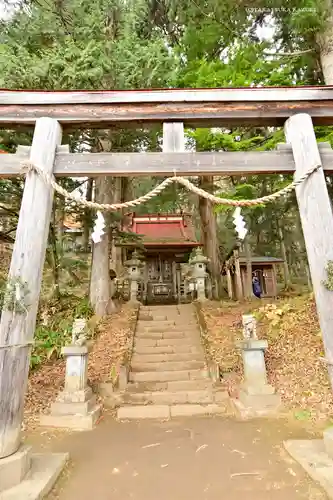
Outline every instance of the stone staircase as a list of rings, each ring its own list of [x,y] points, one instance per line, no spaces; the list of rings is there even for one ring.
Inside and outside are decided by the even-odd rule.
[[[123,404],[118,410],[118,419],[160,418],[164,419],[181,416],[212,414],[225,414],[229,412],[229,398],[227,392],[221,388],[214,386],[208,371],[200,338],[200,332],[193,305],[181,305],[177,306],[163,306],[141,307],[134,340],[134,347],[129,376],[129,383],[123,396]]]

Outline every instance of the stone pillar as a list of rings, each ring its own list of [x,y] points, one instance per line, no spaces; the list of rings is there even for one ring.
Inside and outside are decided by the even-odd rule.
[[[7,457],[0,460],[0,498],[2,498],[2,492],[6,492],[6,491],[18,486],[25,478],[31,470],[31,447],[27,446],[21,445],[18,451],[11,455]]]
[[[138,298],[138,293],[139,283],[142,279],[141,271],[143,267],[143,265],[141,261],[138,257],[137,251],[134,251],[131,259],[125,262],[125,266],[128,268],[128,272],[130,283],[130,301],[137,302]]]
[[[96,397],[93,393],[87,382],[88,356],[89,348],[86,344],[84,329],[85,329],[85,320],[75,320],[73,328],[73,333],[72,344],[62,348],[62,353],[66,359],[66,364],[65,385],[64,390],[57,397],[54,403],[52,403],[50,414],[41,416],[40,425],[51,427],[61,427],[81,430],[92,429],[100,415],[102,406],[96,403]]]
[[[332,426],[323,431],[323,435],[324,445],[326,453],[327,453],[332,460],[333,460],[333,428]]]
[[[237,347],[241,349],[244,371],[244,381],[240,388],[239,401],[240,405],[239,409],[256,416],[268,414],[277,410],[281,403],[280,396],[275,393],[274,387],[268,384],[264,353],[268,346],[268,341],[257,339],[256,326],[256,321],[254,317],[250,315],[243,315],[243,340],[237,343]]]
[[[206,270],[206,266],[209,261],[209,259],[203,255],[202,250],[199,246],[196,250],[195,255],[190,261],[192,268],[192,276],[195,280],[196,284],[197,296],[197,300],[202,301],[207,300],[206,293],[206,289],[205,284],[207,276],[208,276]]]

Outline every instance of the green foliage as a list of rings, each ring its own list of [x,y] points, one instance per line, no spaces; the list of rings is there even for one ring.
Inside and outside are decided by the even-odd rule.
[[[0,314],[3,308],[3,304],[5,295],[6,285],[6,275],[2,272],[0,272]]]
[[[327,276],[327,280],[324,281],[323,284],[329,291],[333,291],[333,261],[331,260],[327,262],[326,270]]]
[[[32,6],[30,11],[23,9],[18,11],[12,22],[6,24],[0,36],[0,63],[2,70],[0,86],[14,88],[75,89],[118,88],[135,88],[143,86],[163,86],[165,77],[172,69],[172,60],[162,39],[152,32],[150,38],[142,37],[138,31],[140,21],[147,10],[147,3],[142,1],[121,2],[116,0],[98,0],[94,2],[72,0],[66,4],[65,12],[68,22],[64,23],[61,15],[46,4]]]
[[[7,280],[4,289],[0,294],[3,298],[3,309],[7,310],[12,311],[16,314],[27,314],[28,310],[27,297],[29,293],[27,283],[23,282],[20,276],[14,276]]]
[[[61,352],[61,348],[70,341],[72,333],[72,328],[74,320],[78,318],[84,318],[88,319],[93,315],[93,311],[87,299],[67,294],[55,300],[42,303],[39,310],[38,321],[35,333],[35,344],[32,351],[30,366],[31,369],[35,369],[41,364],[59,358]]]
[[[312,412],[311,411],[306,409],[301,409],[303,410],[297,410],[294,412],[294,416],[296,420],[302,421],[306,421],[310,420],[312,416]]]

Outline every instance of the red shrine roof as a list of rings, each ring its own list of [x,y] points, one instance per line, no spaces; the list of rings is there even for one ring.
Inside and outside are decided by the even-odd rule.
[[[202,245],[198,241],[195,234],[195,229],[189,216],[181,214],[160,214],[140,215],[132,214],[128,228],[128,230],[138,235],[142,236],[144,246],[176,246],[193,247]]]

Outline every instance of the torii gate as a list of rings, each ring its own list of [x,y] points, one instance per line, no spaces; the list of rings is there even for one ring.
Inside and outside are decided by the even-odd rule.
[[[320,153],[312,124],[333,125],[333,87],[314,87],[181,90],[53,92],[0,91],[0,127],[5,128],[35,127],[31,148],[21,148],[17,154],[0,156],[0,177],[13,177],[21,174],[20,161],[28,159],[50,175],[61,176],[139,176],[180,174],[187,176],[266,174],[273,173],[295,173],[298,178],[311,167],[320,166],[296,191],[318,312],[325,348],[331,383],[333,378],[333,294],[322,285],[326,277],[326,263],[333,258],[333,218],[324,173],[333,172],[333,151],[326,147]],[[53,192],[34,171],[27,173],[9,275],[9,279],[18,278],[27,284],[29,305],[25,314],[16,314],[4,307],[0,324],[0,460],[14,454],[19,449],[24,400],[28,376],[30,351],[34,333],[52,205]],[[164,123],[164,147],[162,153],[111,153],[71,154],[65,146],[61,146],[62,129],[95,128],[147,126],[156,122]],[[183,124],[193,127],[230,126],[284,126],[287,144],[275,151],[253,152],[192,153],[183,151]]]

